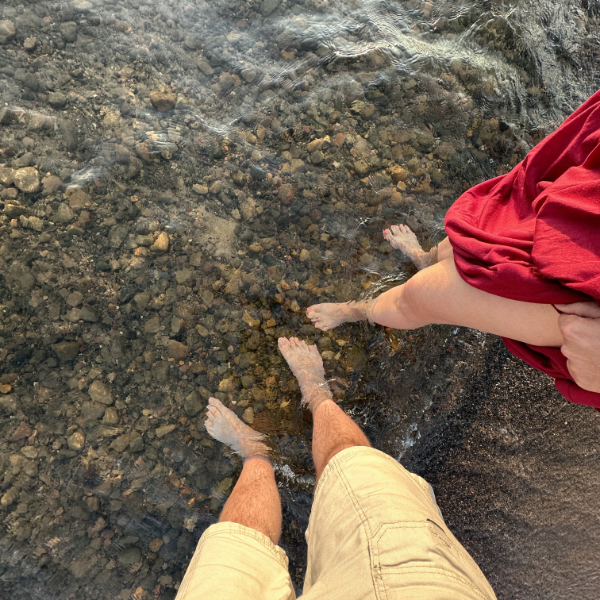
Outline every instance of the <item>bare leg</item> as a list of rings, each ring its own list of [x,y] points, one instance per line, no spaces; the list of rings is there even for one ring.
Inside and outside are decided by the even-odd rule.
[[[324,377],[324,371],[321,357],[315,345],[310,346],[296,338],[279,338],[279,348],[299,382],[303,397],[303,403],[307,405],[313,414],[314,423],[312,452],[318,481],[330,459],[344,449],[355,446],[370,446],[369,441],[361,430],[333,401]]]
[[[281,504],[272,466],[270,461],[268,447],[263,443],[264,436],[250,428],[216,398],[210,398],[206,428],[211,436],[227,445],[244,459],[243,470],[221,513],[220,522],[234,522],[254,529],[269,537],[276,545],[281,533]]]
[[[275,479],[273,468],[269,461],[256,457],[245,460],[242,472],[222,511],[219,522],[234,522],[256,530],[267,536],[274,544],[278,543],[281,532],[282,523],[281,502]]]
[[[410,258],[420,270],[453,256],[452,247],[447,236],[438,246],[433,248],[428,252],[423,251],[415,235],[408,226],[398,225],[384,231],[384,238],[390,242],[393,247],[400,250]],[[367,319],[372,324],[379,321],[373,319],[370,314],[374,301],[355,301],[346,303],[326,303],[312,306],[307,309],[307,316],[312,320],[316,327],[324,331],[335,328],[343,323],[356,322]]]
[[[407,225],[394,225],[383,231],[383,237],[390,243],[392,247],[399,250],[409,258],[420,269],[426,268],[437,261],[437,246],[427,253],[423,250],[416,236]]]
[[[397,329],[413,329],[432,324],[449,324],[468,327],[499,335],[534,345],[560,347],[564,341],[558,325],[558,313],[549,305],[514,301],[481,291],[467,284],[457,272],[453,258],[447,258],[419,272],[407,282],[388,291],[373,300],[353,303],[354,312],[362,311],[362,319]],[[330,304],[310,308],[307,313],[316,326],[325,330],[329,328],[326,311],[318,311],[317,308],[326,307],[328,312],[334,312],[338,305]]]
[[[433,262],[440,262],[449,258],[453,258],[453,249],[447,236],[437,247],[437,261]]]

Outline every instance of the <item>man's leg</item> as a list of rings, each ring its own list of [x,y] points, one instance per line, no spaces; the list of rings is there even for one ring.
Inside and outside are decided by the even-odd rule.
[[[370,443],[360,428],[333,402],[331,393],[325,380],[322,359],[315,345],[310,346],[296,338],[279,338],[279,347],[290,368],[298,380],[302,394],[302,402],[313,412],[313,434],[312,449],[317,478],[320,478],[327,464],[333,457],[344,449],[356,446],[365,446],[370,447]]]
[[[324,375],[322,360],[316,348],[294,338],[279,338],[279,348],[299,382],[303,402],[314,415],[313,456],[319,482],[316,491],[307,534],[308,551],[307,568],[303,597],[307,600],[341,600],[386,598],[390,600],[412,600],[428,598],[454,598],[464,600],[495,600],[494,593],[476,565],[446,528],[429,486],[423,479],[409,473],[393,459],[372,448],[362,431],[332,400]]]
[[[210,435],[228,446],[245,460],[242,473],[223,509],[218,523],[211,526],[202,535],[178,592],[177,600],[295,600],[295,594],[287,568],[288,561],[284,551],[276,545],[281,532],[281,505],[267,446],[263,442],[264,436],[250,428],[218,400],[212,397],[209,401],[208,415],[205,425]]]
[[[282,517],[280,496],[276,485],[273,468],[268,457],[268,449],[262,441],[263,437],[245,424],[216,398],[210,398],[209,403],[209,411],[206,426],[207,430],[213,437],[229,446],[244,459],[243,470],[220,515],[219,522],[234,522],[256,530],[270,538],[273,543],[277,545],[281,532]]]

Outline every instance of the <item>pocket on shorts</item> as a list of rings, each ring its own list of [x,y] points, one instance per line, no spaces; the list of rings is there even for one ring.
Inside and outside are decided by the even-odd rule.
[[[464,588],[472,592],[465,597],[486,598],[466,576],[465,566],[478,568],[469,556],[450,539],[443,528],[430,519],[424,521],[383,524],[370,542],[372,572],[378,599],[389,600],[396,597],[394,593],[402,594],[402,590],[421,586],[425,589],[434,581],[448,581],[449,589]]]

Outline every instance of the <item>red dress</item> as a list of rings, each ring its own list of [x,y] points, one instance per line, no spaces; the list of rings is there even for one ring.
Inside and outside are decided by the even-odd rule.
[[[539,144],[509,173],[477,185],[460,196],[447,213],[445,225],[453,249],[456,268],[463,279],[472,286],[495,295],[519,301],[550,304],[596,300],[600,302],[600,90],[589,99],[554,132]],[[553,377],[558,390],[570,401],[600,408],[600,394],[583,390],[573,380],[566,366],[567,360],[557,348],[539,347],[503,338],[508,349],[533,367]]]

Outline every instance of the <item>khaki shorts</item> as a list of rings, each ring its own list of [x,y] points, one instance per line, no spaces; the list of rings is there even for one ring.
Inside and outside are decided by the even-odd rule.
[[[340,452],[329,462],[317,487],[306,537],[308,544],[308,564],[302,600],[493,600],[495,595],[481,571],[445,525],[430,486],[422,478],[410,473],[390,457],[372,448],[354,447]],[[202,537],[175,600],[293,600],[295,595],[287,569],[288,562],[284,551],[259,532],[237,524],[224,522],[211,526]]]

